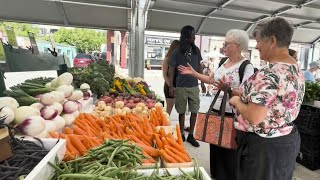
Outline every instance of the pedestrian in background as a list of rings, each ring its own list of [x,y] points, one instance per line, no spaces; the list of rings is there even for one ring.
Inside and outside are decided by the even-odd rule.
[[[171,44],[169,49],[163,61],[162,66],[162,72],[165,83],[164,84],[164,92],[166,100],[166,112],[170,115],[172,111],[174,105],[175,97],[170,95],[169,92],[169,88],[170,82],[168,74],[169,64],[169,59],[170,59],[172,55],[174,50],[179,46],[179,42],[178,40],[174,40]],[[173,87],[176,87],[176,82],[177,70],[175,70],[174,73],[173,81],[172,83]]]

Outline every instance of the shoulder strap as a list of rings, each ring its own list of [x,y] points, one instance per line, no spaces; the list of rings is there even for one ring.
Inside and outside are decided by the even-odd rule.
[[[220,67],[225,63],[228,58],[229,57],[225,57],[221,59],[219,63],[218,67]]]
[[[251,64],[249,60],[244,60],[246,61],[243,61],[239,68],[239,73],[240,83],[242,83],[243,78],[245,69],[248,64]]]

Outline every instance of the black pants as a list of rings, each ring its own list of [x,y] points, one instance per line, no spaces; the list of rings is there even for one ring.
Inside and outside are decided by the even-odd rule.
[[[237,137],[238,148],[237,151],[237,173],[236,171],[237,180],[292,180],[293,173],[295,166],[296,158],[299,152],[300,146],[300,136],[295,126],[291,133],[287,135],[279,137],[273,138],[264,138],[254,133],[250,133],[238,132]]]
[[[236,178],[236,167],[237,151],[235,150],[223,148],[215,145],[210,144],[210,170],[211,176],[217,180],[235,180]],[[225,116],[233,117],[233,113],[231,113],[225,112]],[[221,115],[220,114],[219,110],[212,109],[213,112],[217,113],[217,115]]]
[[[210,144],[210,170],[211,176],[217,180],[235,180],[236,178],[236,168],[235,170],[236,165],[236,161],[237,155],[236,150],[228,149],[224,148],[214,145]]]

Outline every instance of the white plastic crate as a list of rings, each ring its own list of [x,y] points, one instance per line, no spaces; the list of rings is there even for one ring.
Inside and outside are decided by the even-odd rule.
[[[51,150],[49,152],[38,164],[25,178],[25,180],[46,180],[52,175],[54,171],[52,167],[48,164],[49,161],[53,163],[55,163],[56,156],[60,162],[63,158],[65,154],[66,150],[66,142],[64,139],[60,139],[58,143],[57,144],[58,139],[41,139],[43,142],[44,146],[47,150]],[[35,141],[37,144],[41,144],[38,141],[34,140],[31,141]],[[31,140],[32,139],[25,139],[27,140]]]
[[[139,169],[141,170],[137,170],[139,174],[144,174],[145,176],[149,176],[153,173],[154,169]],[[173,175],[182,175],[182,172],[178,169],[180,168],[166,168],[172,176]],[[201,173],[202,171],[203,179],[206,180],[211,180],[210,176],[208,174],[203,167],[200,167]],[[194,171],[194,167],[190,167],[186,168],[182,168],[180,169],[187,173],[190,173]],[[164,169],[162,168],[159,169],[159,174],[160,176],[164,174]]]

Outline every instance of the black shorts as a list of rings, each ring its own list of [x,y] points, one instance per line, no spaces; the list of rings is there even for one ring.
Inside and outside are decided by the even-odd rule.
[[[165,98],[175,98],[171,96],[169,94],[169,87],[165,82],[164,85],[164,92]]]

